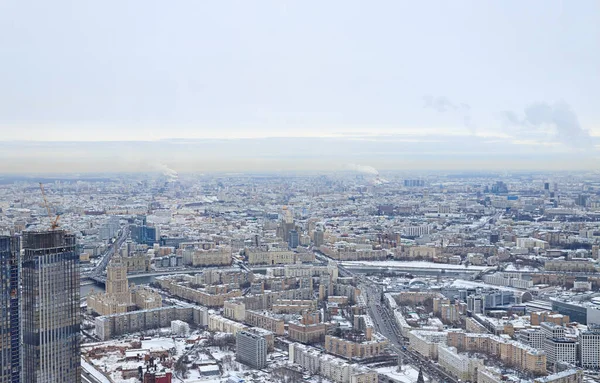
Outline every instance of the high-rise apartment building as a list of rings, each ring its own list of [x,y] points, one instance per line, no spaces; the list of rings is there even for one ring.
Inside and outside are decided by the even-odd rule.
[[[80,315],[80,288],[79,259],[76,249],[75,236],[67,234],[62,230],[43,232],[23,232],[22,287],[22,381],[24,383],[70,382],[77,383],[81,382],[80,352],[79,347]]]
[[[20,247],[18,237],[0,236],[0,383],[16,383],[20,382],[20,329],[19,306],[19,261]]]
[[[262,336],[248,331],[238,331],[236,335],[236,360],[241,363],[248,365],[253,368],[258,369],[262,369],[266,367],[267,345],[266,339]]]

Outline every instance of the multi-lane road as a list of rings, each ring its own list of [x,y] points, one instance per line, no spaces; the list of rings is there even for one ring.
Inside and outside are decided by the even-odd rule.
[[[459,381],[438,365],[419,354],[409,349],[403,338],[392,314],[381,301],[381,297],[383,292],[379,286],[374,285],[368,281],[364,275],[357,274],[346,268],[334,260],[337,265],[340,276],[348,276],[358,277],[359,281],[359,287],[366,300],[369,316],[372,318],[377,331],[383,335],[389,340],[390,348],[400,356],[402,357],[404,361],[414,366],[423,368],[428,374],[432,378],[439,382],[457,383]],[[322,261],[331,262],[332,260],[319,252],[315,252],[317,258]],[[496,219],[499,217],[490,217]]]
[[[126,225],[120,230],[118,238],[114,242],[109,245],[102,255],[101,260],[91,272],[82,274],[83,278],[87,277],[91,278],[98,277],[103,274],[109,262],[114,254],[118,251],[121,246],[129,236],[129,226]]]
[[[457,380],[440,367],[431,361],[408,349],[392,314],[381,302],[381,298],[382,292],[380,287],[367,284],[367,279],[361,276],[358,278],[361,282],[359,286],[366,300],[368,311],[370,316],[373,320],[376,330],[386,337],[390,343],[390,348],[400,355],[405,362],[417,367],[421,367],[428,372],[429,377],[434,379],[439,382],[446,382],[457,383]]]

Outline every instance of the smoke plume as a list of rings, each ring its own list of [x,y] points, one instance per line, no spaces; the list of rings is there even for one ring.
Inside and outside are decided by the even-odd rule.
[[[168,167],[167,165],[161,163],[155,165],[157,171],[161,173],[163,176],[167,177],[169,181],[174,181],[178,179],[178,172]]]
[[[570,107],[567,103],[563,102],[552,103],[539,102],[530,105],[524,109],[524,113],[521,118],[518,114],[512,111],[503,111],[502,115],[506,123],[510,125],[519,127],[521,133],[542,135],[546,133],[550,127],[550,138],[555,141],[560,142],[566,145],[577,147],[586,147],[591,145],[591,137],[589,131],[582,127],[575,112]]]
[[[425,108],[433,109],[439,113],[451,112],[460,116],[461,117],[463,126],[469,130],[473,135],[475,132],[476,126],[471,115],[471,106],[465,103],[455,103],[444,96],[437,96],[426,95],[423,99]]]
[[[371,166],[354,164],[349,164],[348,166],[350,170],[360,173],[372,175],[377,176],[379,175],[379,173],[375,168]]]

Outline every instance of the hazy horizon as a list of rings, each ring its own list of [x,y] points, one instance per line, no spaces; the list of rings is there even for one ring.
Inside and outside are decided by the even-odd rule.
[[[172,3],[140,1],[73,2],[61,0],[49,3],[25,1],[0,3],[0,57],[4,66],[0,78],[0,173],[63,173],[160,171],[163,166],[178,172],[339,171],[357,164],[383,170],[594,170],[600,158],[600,49],[600,3],[595,1],[413,2],[382,1],[371,5],[359,1],[305,2],[267,1],[176,2]]]

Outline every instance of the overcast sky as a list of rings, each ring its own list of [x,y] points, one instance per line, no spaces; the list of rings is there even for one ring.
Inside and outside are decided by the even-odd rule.
[[[558,1],[235,1],[137,1],[33,1],[0,1],[0,172],[139,170],[150,163],[185,171],[195,170],[314,169],[334,170],[352,162],[384,168],[542,168],[546,169],[595,168],[600,140],[600,1]]]

